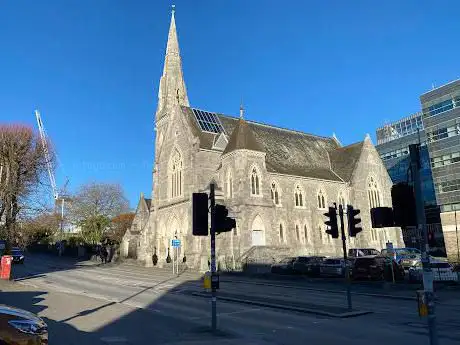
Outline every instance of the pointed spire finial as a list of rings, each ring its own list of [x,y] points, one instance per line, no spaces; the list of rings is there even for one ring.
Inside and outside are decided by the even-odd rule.
[[[171,54],[175,55],[179,55],[179,47],[176,29],[175,18],[175,5],[172,5],[171,16],[170,26],[168,35],[168,39],[166,51],[166,55]]]
[[[243,101],[241,98],[240,109],[240,119],[243,119],[244,117],[244,110]]]

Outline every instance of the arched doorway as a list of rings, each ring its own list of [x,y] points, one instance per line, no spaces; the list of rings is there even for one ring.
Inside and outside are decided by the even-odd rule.
[[[265,244],[265,227],[262,218],[258,215],[257,215],[254,220],[252,224],[251,230],[252,234],[252,246],[264,246]]]
[[[137,238],[131,238],[128,243],[128,254],[127,256],[128,258],[137,259]]]

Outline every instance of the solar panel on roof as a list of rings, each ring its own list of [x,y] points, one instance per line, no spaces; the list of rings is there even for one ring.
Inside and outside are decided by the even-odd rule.
[[[203,111],[196,109],[192,109],[192,110],[199,125],[202,130],[205,131],[215,133],[219,133],[224,132],[224,130],[220,121],[217,115],[214,113]]]

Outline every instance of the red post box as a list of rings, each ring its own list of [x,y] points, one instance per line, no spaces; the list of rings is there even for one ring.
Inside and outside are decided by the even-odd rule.
[[[11,268],[12,260],[12,256],[8,255],[5,255],[1,257],[0,272],[0,279],[9,280],[10,278]]]

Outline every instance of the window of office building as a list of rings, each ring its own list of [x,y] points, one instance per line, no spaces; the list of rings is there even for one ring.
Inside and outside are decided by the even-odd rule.
[[[443,182],[437,183],[437,188],[438,186],[439,193],[444,193],[456,191],[460,191],[460,179],[456,179],[452,180]]]
[[[456,152],[449,154],[431,158],[431,166],[434,168],[440,167],[453,164],[458,163],[460,162],[460,152]]]

